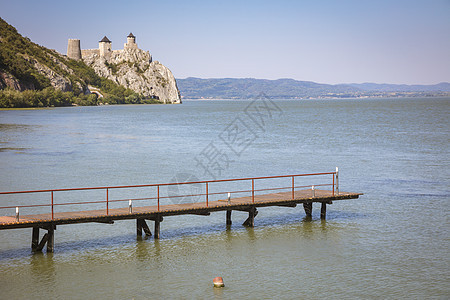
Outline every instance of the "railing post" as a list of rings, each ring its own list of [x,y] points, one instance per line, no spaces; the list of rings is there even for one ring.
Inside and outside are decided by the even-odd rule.
[[[339,195],[339,181],[338,176],[339,172],[338,171],[338,167],[336,167],[336,194]]]
[[[109,215],[109,190],[110,189],[106,188],[106,214]]]
[[[158,211],[160,211],[160,187],[158,184],[157,189],[157,203]]]
[[[208,208],[208,182],[206,182],[206,205]]]
[[[335,194],[335,175],[337,174],[333,173],[333,177],[332,188],[332,196],[336,195]]]
[[[292,199],[293,201],[295,197],[294,196],[294,176],[292,176]]]
[[[252,179],[252,203],[254,203],[254,179]]]
[[[51,211],[52,221],[54,218],[54,198],[53,191],[51,191]]]

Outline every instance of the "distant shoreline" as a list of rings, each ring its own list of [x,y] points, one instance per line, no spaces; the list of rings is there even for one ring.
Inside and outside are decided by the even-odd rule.
[[[416,96],[394,97],[390,96],[382,97],[384,96],[374,97],[367,97],[327,98],[302,98],[302,99],[274,97],[268,97],[268,99],[277,101],[280,100],[299,101],[322,100],[365,100],[388,99],[398,100],[409,99],[421,99],[425,98],[432,99],[443,99],[448,98],[450,101],[450,93],[445,96]],[[4,108],[0,108],[0,112],[14,110],[14,111],[21,110],[43,110],[61,108],[66,108],[73,107],[71,108],[92,107],[105,107],[105,105],[96,105],[97,106],[62,106],[34,107]],[[258,97],[256,96],[251,98],[190,98],[183,98],[182,101],[237,101],[258,99]],[[153,104],[113,104],[111,105],[106,105],[111,107],[120,106],[132,106],[155,105]]]
[[[271,96],[266,96],[272,100],[290,100],[294,101],[299,100],[349,100],[356,99],[354,100],[377,99],[406,99],[423,98],[427,98],[431,99],[436,98],[450,98],[450,92],[445,95],[441,95],[425,96],[420,95],[414,96],[375,96],[353,97],[327,97],[305,98],[291,98]],[[182,98],[183,101],[214,101],[218,100],[223,101],[228,101],[251,100],[259,97],[257,96],[247,98]]]

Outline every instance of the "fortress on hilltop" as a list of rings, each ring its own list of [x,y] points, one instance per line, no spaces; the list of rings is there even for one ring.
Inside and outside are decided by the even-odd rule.
[[[67,53],[67,57],[77,60],[83,59],[87,57],[96,55],[99,57],[103,57],[109,59],[113,53],[117,53],[121,52],[125,50],[134,49],[139,49],[136,43],[136,38],[131,32],[127,37],[127,41],[124,45],[124,50],[112,50],[112,43],[105,35],[99,42],[99,49],[81,49],[80,43],[80,39],[69,39],[68,42]]]
[[[112,42],[105,35],[99,42],[98,49],[81,49],[80,43],[79,39],[68,39],[67,58],[82,61],[88,66],[92,68],[98,76],[109,79],[118,84],[150,99],[156,99],[163,103],[181,103],[181,96],[178,89],[175,78],[170,70],[158,61],[153,61],[152,56],[149,51],[140,50],[136,42],[136,38],[131,32],[127,37],[123,49],[117,50],[112,50]]]

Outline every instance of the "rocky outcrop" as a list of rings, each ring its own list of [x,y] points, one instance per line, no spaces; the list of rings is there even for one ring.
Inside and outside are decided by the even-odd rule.
[[[94,53],[90,55],[83,55],[83,61],[89,66],[93,68],[98,75],[112,80],[117,83],[138,93],[150,98],[155,98],[164,103],[181,103],[181,97],[174,77],[171,71],[166,67],[157,61],[153,61],[149,52],[137,48],[133,49],[126,48],[122,50],[114,50],[108,56],[102,57],[98,54]]]
[[[44,76],[49,79],[51,86],[64,92],[68,91],[72,91],[72,84],[70,80],[64,76],[56,72],[50,68],[40,63],[36,59],[25,57],[26,60],[31,63],[34,69],[40,74]],[[8,87],[20,91],[31,90],[35,90],[34,84],[25,80],[19,80],[14,76],[6,72],[0,72],[0,89]],[[81,83],[76,82],[78,87],[82,89]],[[58,63],[62,65],[62,63],[58,61]],[[65,65],[64,67],[68,69]]]
[[[34,84],[30,82],[22,81],[18,80],[17,78],[10,74],[5,72],[0,71],[0,90],[8,87],[9,88],[20,91],[29,90],[34,90],[35,88]]]
[[[48,67],[39,63],[38,61],[34,60],[33,61],[34,67],[39,73],[43,75],[49,79],[52,86],[56,89],[58,89],[64,92],[71,91],[72,91],[72,84],[70,80],[59,74]]]

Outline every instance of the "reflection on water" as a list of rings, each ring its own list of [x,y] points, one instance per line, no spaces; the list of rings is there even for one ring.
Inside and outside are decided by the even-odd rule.
[[[56,273],[55,264],[54,260],[53,253],[46,253],[45,255],[42,253],[36,253],[31,257],[30,261],[30,265],[31,277],[34,283],[30,286],[55,286],[56,282],[56,278],[57,274]]]
[[[450,293],[449,272],[450,267],[448,222],[450,177],[448,99],[371,99],[365,100],[277,101],[283,115],[267,125],[254,141],[222,174],[222,178],[229,178],[329,171],[339,166],[341,190],[366,193],[358,200],[337,201],[327,207],[327,220],[320,220],[320,205],[313,206],[312,218],[305,218],[303,208],[260,208],[253,229],[241,226],[249,213],[233,211],[231,227],[226,226],[225,212],[213,213],[209,216],[166,217],[161,224],[161,240],[150,237],[136,238],[136,221],[121,221],[114,224],[85,224],[58,226],[55,235],[55,254],[31,254],[31,229],[0,231],[0,288],[2,298],[203,298],[223,299],[236,298],[354,298],[444,298]],[[66,108],[26,111],[0,111],[0,191],[170,182],[176,174],[185,173],[200,179],[210,179],[194,159],[209,143],[213,142],[247,105],[248,101],[189,101],[179,106],[123,106]],[[212,280],[216,276],[224,277],[225,289],[213,289]],[[44,194],[41,199],[22,198],[21,201],[49,201]],[[152,231],[154,222],[147,221]]]

